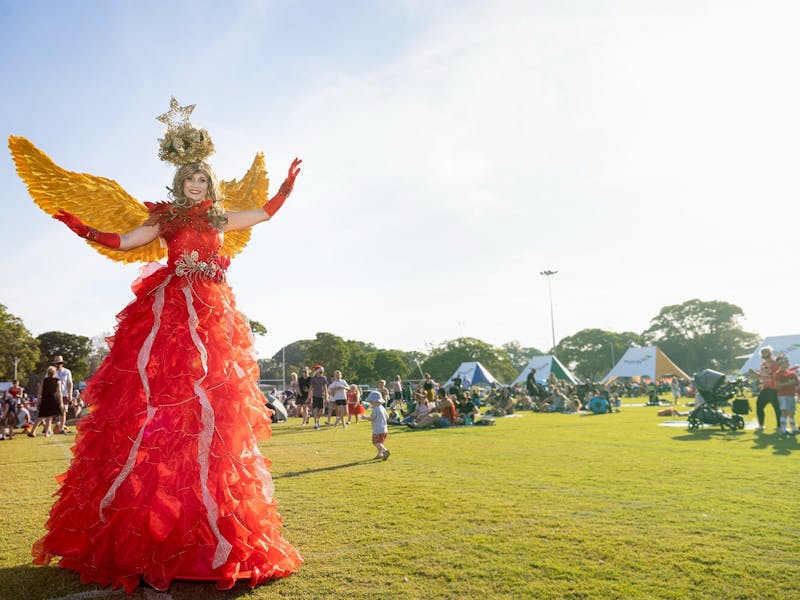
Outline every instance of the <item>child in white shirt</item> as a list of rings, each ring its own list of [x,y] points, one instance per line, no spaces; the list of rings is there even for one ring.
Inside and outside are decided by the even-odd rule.
[[[390,457],[390,452],[384,445],[388,432],[388,415],[383,405],[386,402],[380,392],[374,391],[369,393],[366,399],[372,408],[370,416],[365,415],[364,418],[372,422],[372,444],[377,448],[378,453],[374,458],[386,461]]]

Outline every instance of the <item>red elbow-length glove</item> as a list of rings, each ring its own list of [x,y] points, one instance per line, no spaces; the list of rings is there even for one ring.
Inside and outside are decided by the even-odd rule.
[[[278,192],[273,198],[263,205],[262,209],[268,214],[270,218],[277,212],[292,192],[295,180],[300,171],[299,166],[302,161],[296,157],[290,166],[287,177],[280,187]]]
[[[119,234],[113,233],[101,232],[96,229],[87,226],[74,215],[64,210],[60,210],[52,217],[67,225],[70,229],[80,237],[88,240],[93,241],[110,248],[119,248],[121,241]]]

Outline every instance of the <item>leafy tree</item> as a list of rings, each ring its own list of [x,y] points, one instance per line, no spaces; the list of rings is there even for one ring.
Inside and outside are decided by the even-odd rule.
[[[249,325],[253,335],[263,336],[267,335],[268,332],[266,327],[258,321],[250,319],[249,321]]]
[[[401,379],[407,378],[409,374],[409,369],[405,360],[402,352],[398,350],[380,350],[375,353],[374,360],[374,369],[377,375],[377,379],[385,379],[389,381],[393,380],[396,375],[400,375]]]
[[[343,376],[349,383],[355,383],[366,384],[375,380],[376,376],[375,369],[375,361],[376,347],[371,344],[352,340],[348,340],[346,343],[348,350],[348,365],[346,369],[342,371]]]
[[[306,358],[310,364],[320,364],[324,366],[327,372],[337,369],[342,371],[343,373],[347,370],[350,351],[346,342],[340,337],[330,333],[324,332],[318,332],[315,339],[309,345]]]
[[[418,351],[410,351],[408,352],[403,352],[403,359],[406,365],[407,378],[412,379],[422,379],[421,368],[421,364],[426,360],[427,355]]]
[[[642,334],[645,342],[657,344],[675,363],[690,374],[710,367],[723,372],[734,370],[738,365],[737,356],[757,345],[759,338],[756,334],[743,331],[739,320],[744,314],[740,307],[726,302],[692,299],[678,305],[664,306],[657,316],[652,319],[650,327]]]
[[[447,380],[454,371],[462,362],[477,361],[482,363],[498,380],[509,382],[515,378],[518,374],[505,350],[493,346],[475,338],[467,337],[462,337],[444,343],[434,348],[422,365],[423,370],[430,373],[433,379],[441,383]]]
[[[283,375],[283,362],[284,358],[286,362],[287,383],[291,373],[294,372],[300,375],[303,367],[308,365],[306,358],[307,350],[313,340],[299,340],[289,344],[268,359],[259,359],[258,363],[260,371],[260,379],[281,379]]]
[[[91,338],[92,350],[87,360],[88,368],[87,378],[94,374],[98,369],[103,360],[109,355],[109,348],[106,339],[110,335],[108,334],[103,335]]]
[[[505,351],[511,361],[512,364],[518,373],[522,371],[527,365],[531,357],[547,354],[534,347],[524,347],[517,341],[512,341],[501,346],[501,349]]]
[[[50,331],[37,336],[41,352],[41,356],[38,367],[40,371],[44,371],[54,356],[59,355],[63,357],[66,367],[70,369],[75,383],[86,378],[89,372],[89,357],[92,352],[92,343],[90,338],[57,331]]]
[[[15,360],[17,377],[22,382],[27,382],[29,375],[34,373],[40,358],[40,351],[38,342],[25,327],[21,319],[9,313],[4,305],[0,304],[0,379],[9,381],[13,379],[15,370]]]
[[[583,379],[597,380],[605,375],[614,365],[616,360],[620,358],[628,347],[641,344],[641,336],[632,332],[617,333],[598,329],[584,329],[559,341],[555,351],[557,357],[579,377]]]

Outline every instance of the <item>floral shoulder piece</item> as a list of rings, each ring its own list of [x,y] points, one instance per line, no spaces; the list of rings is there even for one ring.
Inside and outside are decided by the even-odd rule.
[[[145,203],[150,215],[144,225],[159,225],[162,235],[181,228],[190,227],[199,231],[209,228],[209,209],[211,205],[211,201],[205,201],[187,209],[180,208],[169,202]]]

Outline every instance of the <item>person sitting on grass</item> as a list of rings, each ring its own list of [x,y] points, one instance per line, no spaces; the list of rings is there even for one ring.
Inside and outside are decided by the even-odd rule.
[[[456,405],[458,416],[457,423],[461,425],[468,425],[474,423],[475,419],[479,412],[471,398],[470,394],[466,391],[462,391]]]
[[[426,415],[432,410],[432,406],[424,396],[420,396],[412,412],[411,412],[403,419],[403,423],[408,425],[414,423],[417,419]]]
[[[437,405],[437,411],[440,412],[441,416],[449,421],[451,426],[457,425],[458,415],[455,404],[450,394],[445,394],[444,396]]]
[[[606,398],[596,392],[589,400],[587,404],[588,410],[595,414],[603,414],[612,412],[610,402]]]

